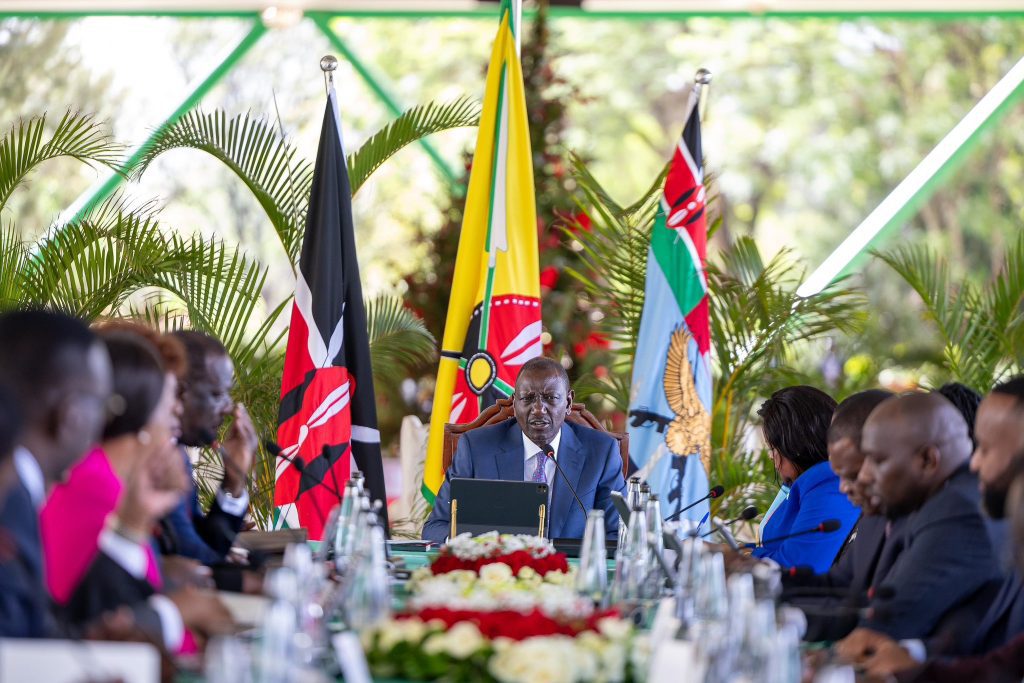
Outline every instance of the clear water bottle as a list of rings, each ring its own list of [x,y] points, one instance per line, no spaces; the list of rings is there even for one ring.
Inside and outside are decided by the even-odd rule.
[[[293,673],[302,667],[297,660],[294,638],[298,628],[296,608],[293,601],[297,592],[294,573],[289,569],[283,568],[267,573],[267,587],[273,601],[265,613],[262,626],[262,636],[259,642],[256,665],[257,683],[291,683]]]
[[[684,534],[680,542],[682,553],[679,559],[679,568],[677,578],[677,617],[684,629],[688,629],[694,622],[694,618],[696,591],[701,582],[702,560],[705,553],[705,543],[694,534],[694,529],[688,521],[680,526]]]
[[[640,478],[635,476],[628,479],[625,499],[628,509],[632,510],[639,505],[640,497]],[[625,545],[628,528],[628,523],[624,520],[620,520],[618,535],[617,547],[621,547]]]
[[[701,559],[700,581],[696,587],[695,603],[694,607],[696,619],[707,623],[724,625],[729,613],[725,571],[722,553],[705,553]]]
[[[613,588],[613,597],[615,601],[635,605],[648,597],[648,579],[650,564],[650,553],[647,544],[647,532],[646,511],[638,506],[632,509],[625,542],[616,552],[616,573]]]
[[[638,502],[640,506],[646,509],[649,500],[652,494],[650,485],[646,482],[641,482],[639,490],[639,498]]]
[[[795,626],[787,624],[779,627],[776,634],[774,647],[771,647],[768,671],[768,680],[772,683],[800,683],[802,675],[802,665],[800,651],[800,638]]]
[[[579,569],[576,576],[576,589],[578,593],[589,598],[596,604],[603,604],[606,596],[608,580],[606,537],[604,518],[604,511],[600,509],[593,509],[588,513],[586,527],[581,546]]]
[[[354,563],[346,584],[343,608],[346,623],[349,628],[360,630],[373,626],[390,616],[392,599],[387,564],[384,530],[373,512],[368,512],[365,516]]]
[[[626,500],[630,510],[633,510],[636,506],[640,505],[641,487],[641,479],[637,475],[629,478],[627,485],[627,493]]]
[[[648,574],[649,585],[646,591],[649,597],[659,597],[662,593],[665,586],[665,576],[657,557],[665,558],[665,549],[663,533],[663,524],[659,498],[657,494],[650,494],[645,507],[646,516],[646,535],[648,542],[648,556],[650,560],[650,566]]]
[[[251,654],[248,646],[238,636],[215,636],[208,642],[204,656],[204,680],[210,683],[253,683]]]
[[[350,538],[354,531],[353,521],[359,511],[359,501],[360,491],[356,480],[350,479],[345,486],[343,500],[337,508],[338,512],[333,532],[330,536],[325,535],[324,544],[330,542],[331,548],[330,554],[324,559],[330,559],[334,561],[336,572],[341,573],[347,565],[347,559],[351,552]]]

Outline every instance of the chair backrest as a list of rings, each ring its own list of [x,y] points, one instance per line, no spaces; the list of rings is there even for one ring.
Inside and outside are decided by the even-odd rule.
[[[497,399],[495,404],[482,411],[478,417],[470,423],[462,424],[447,423],[444,428],[443,450],[442,454],[444,471],[446,472],[450,466],[460,438],[462,434],[480,427],[497,424],[515,418],[511,398]],[[573,403],[566,418],[567,421],[586,426],[608,434],[618,441],[623,464],[623,474],[627,477],[629,461],[629,440],[628,433],[613,432],[605,429],[593,414],[581,403]]]

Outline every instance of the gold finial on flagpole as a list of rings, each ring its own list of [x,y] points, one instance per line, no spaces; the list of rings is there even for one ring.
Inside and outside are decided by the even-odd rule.
[[[333,72],[337,70],[338,65],[338,61],[336,57],[332,55],[326,55],[320,59],[320,66],[325,78],[325,89],[329,90],[329,86],[333,84]]]

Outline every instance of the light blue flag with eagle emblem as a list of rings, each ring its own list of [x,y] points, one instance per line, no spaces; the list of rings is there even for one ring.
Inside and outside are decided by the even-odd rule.
[[[699,111],[697,105],[699,91],[695,85],[689,101],[690,114],[674,153],[652,232],[646,270],[645,297],[632,376],[629,416],[631,465],[659,496],[663,515],[667,517],[708,494],[712,392],[707,284],[705,275],[707,228]],[[707,501],[683,513],[682,517],[700,521],[708,511]]]

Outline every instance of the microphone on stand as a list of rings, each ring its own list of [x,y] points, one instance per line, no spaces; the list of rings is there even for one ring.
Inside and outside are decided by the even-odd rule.
[[[723,495],[725,490],[723,486],[719,485],[712,488],[707,495],[693,502],[677,511],[663,520],[666,521],[673,521],[682,513],[692,508],[705,500],[715,499]]]
[[[584,515],[585,518],[588,513],[587,509],[582,502],[570,481],[560,466],[555,455],[554,448],[549,444],[543,444],[541,448],[545,456],[554,462],[556,469],[561,475]]]
[[[760,513],[756,506],[747,506],[741,513],[739,517],[725,522],[718,521],[712,518],[712,529],[701,535],[703,539],[715,533],[719,533],[730,549],[735,551],[739,549],[739,545],[735,539],[729,528],[736,523],[742,521],[749,521],[754,518]]]
[[[280,458],[293,465],[300,474],[300,477],[313,481],[315,485],[323,486],[326,490],[336,496],[340,502],[343,498],[343,494],[335,487],[330,486],[324,479],[307,470],[307,463],[300,457],[286,455],[277,443],[269,439],[264,439],[262,443],[265,449],[276,458]],[[300,491],[299,495],[297,499],[306,491]]]
[[[828,519],[811,528],[789,533],[755,543],[747,543],[744,547],[751,548],[755,548],[762,547],[769,544],[795,537],[817,533],[830,533],[838,530],[841,526],[840,520],[835,519]]]

